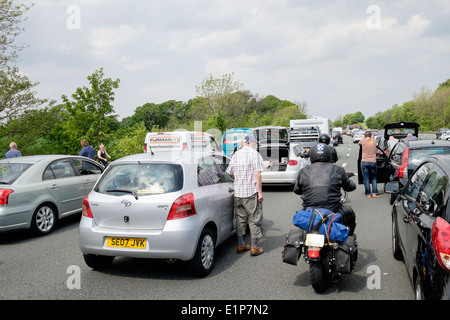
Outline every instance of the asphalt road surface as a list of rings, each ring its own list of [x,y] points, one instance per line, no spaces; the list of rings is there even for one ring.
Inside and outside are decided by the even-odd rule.
[[[216,267],[208,277],[197,279],[188,274],[184,263],[169,264],[165,262],[141,259],[117,258],[111,267],[104,271],[94,271],[85,264],[78,246],[78,228],[79,216],[64,221],[55,232],[46,237],[34,238],[23,232],[0,235],[0,300],[183,300],[187,301],[226,300],[240,301],[245,300],[412,300],[413,292],[403,262],[396,261],[392,256],[391,243],[391,222],[388,196],[384,194],[379,199],[365,199],[363,184],[350,194],[346,204],[352,206],[357,216],[356,233],[358,237],[359,255],[356,268],[351,275],[343,275],[340,281],[332,284],[324,294],[315,293],[309,282],[308,267],[302,257],[296,267],[282,262],[281,254],[286,233],[292,228],[292,216],[301,206],[301,198],[294,194],[291,187],[264,187],[264,236],[260,242],[265,251],[261,256],[253,257],[248,254],[236,254],[236,238],[231,238],[218,248]],[[349,137],[344,137],[344,143],[337,147],[339,162],[347,171],[356,172],[358,145],[352,143]],[[378,184],[379,190],[383,191],[383,184]],[[357,177],[352,178],[357,184]]]

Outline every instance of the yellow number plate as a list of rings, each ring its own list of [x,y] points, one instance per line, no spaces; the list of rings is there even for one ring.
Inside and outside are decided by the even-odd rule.
[[[146,239],[134,238],[108,237],[107,240],[107,246],[109,247],[130,248],[141,249],[145,249],[146,247]]]

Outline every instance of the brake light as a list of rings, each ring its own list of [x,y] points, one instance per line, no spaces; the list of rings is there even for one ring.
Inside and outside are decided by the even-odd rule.
[[[190,193],[181,196],[175,200],[170,210],[167,220],[173,220],[188,217],[196,214],[196,211],[194,203],[194,194]]]
[[[432,241],[436,256],[439,263],[444,270],[450,271],[450,224],[445,220],[439,217],[438,216],[433,224],[432,231]]]
[[[308,257],[313,258],[319,258],[320,254],[319,248],[311,247],[308,251]]]
[[[397,177],[400,178],[407,178],[408,174],[407,169],[408,171],[408,164],[409,152],[409,148],[408,148],[404,151],[403,155],[402,164],[400,168],[398,169],[397,173]]]
[[[90,208],[88,195],[83,199],[82,206],[82,215],[88,218],[93,218],[92,212]]]
[[[298,164],[298,161],[296,160],[289,160],[289,166],[294,166]]]
[[[144,152],[147,152],[147,143],[144,143]]]
[[[13,193],[14,191],[11,189],[0,189],[0,205],[4,205],[8,204],[8,200],[9,194]]]

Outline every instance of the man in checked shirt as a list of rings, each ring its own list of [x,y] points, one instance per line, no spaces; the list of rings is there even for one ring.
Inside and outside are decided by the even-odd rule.
[[[260,154],[256,150],[256,139],[251,135],[245,137],[244,142],[244,147],[236,152],[233,156],[227,169],[227,173],[234,179],[234,198],[236,217],[238,244],[237,253],[242,253],[249,250],[252,256],[256,256],[263,253],[263,249],[258,246],[258,240],[262,235],[262,226],[263,216],[262,205],[263,199],[261,173],[263,170],[263,160]],[[249,225],[251,240],[251,245],[245,244],[244,239],[247,224]]]

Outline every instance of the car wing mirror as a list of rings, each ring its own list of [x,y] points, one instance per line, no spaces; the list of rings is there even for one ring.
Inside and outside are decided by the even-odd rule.
[[[394,182],[390,182],[385,185],[384,188],[385,193],[394,194],[395,194],[401,191],[400,184],[398,181],[392,181]]]

